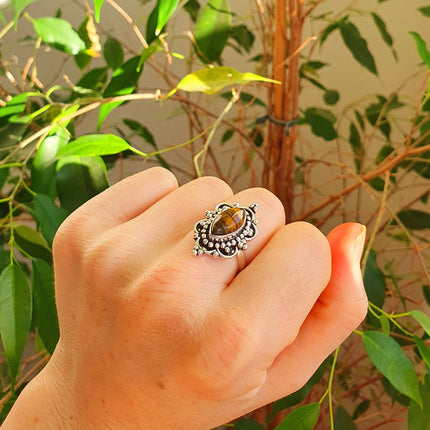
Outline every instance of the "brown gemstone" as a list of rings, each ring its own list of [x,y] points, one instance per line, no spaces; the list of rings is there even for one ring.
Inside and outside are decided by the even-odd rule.
[[[220,213],[214,220],[211,227],[211,231],[212,235],[219,236],[223,236],[234,233],[236,231],[241,228],[244,223],[245,219],[245,212],[243,209],[234,207],[235,208],[230,208]]]

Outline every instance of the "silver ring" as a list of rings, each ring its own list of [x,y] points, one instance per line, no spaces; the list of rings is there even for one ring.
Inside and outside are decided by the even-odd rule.
[[[257,235],[258,231],[256,226],[258,222],[255,218],[255,213],[258,207],[258,203],[253,203],[247,207],[243,207],[236,203],[232,205],[225,203],[219,203],[213,211],[206,211],[206,218],[199,221],[194,225],[194,236],[195,244],[193,250],[193,255],[202,255],[207,254],[216,257],[231,258],[237,255],[239,251],[246,250],[248,246],[247,242],[252,239]]]

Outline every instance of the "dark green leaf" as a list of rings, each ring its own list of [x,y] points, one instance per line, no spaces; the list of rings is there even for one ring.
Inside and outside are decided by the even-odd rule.
[[[336,138],[337,134],[333,124],[336,122],[336,118],[333,113],[327,110],[319,108],[309,108],[304,112],[305,116],[299,123],[305,123],[311,126],[312,133],[318,136],[323,138],[328,141]]]
[[[338,22],[336,22],[329,24],[322,32],[319,40],[320,42],[320,46],[321,48],[323,44],[326,40],[329,35],[338,28]]]
[[[97,23],[98,22],[100,21],[100,11],[101,7],[104,2],[104,0],[94,0],[95,18]]]
[[[424,16],[429,17],[430,17],[430,6],[426,6],[428,7],[424,7],[418,8],[418,12],[419,10]]]
[[[425,362],[428,367],[430,367],[430,349],[420,337],[414,336],[414,341],[416,345],[421,356]]]
[[[391,132],[391,127],[388,121],[386,114],[388,110],[388,106],[386,102],[385,103],[380,99],[379,103],[372,104],[367,107],[365,113],[367,119],[373,126],[377,125],[381,132],[389,139]]]
[[[210,0],[202,9],[198,17],[194,30],[194,37],[198,48],[198,52],[206,62],[218,62],[225,47],[231,31],[231,12],[227,0]]]
[[[120,43],[116,39],[112,37],[108,37],[103,47],[103,53],[105,60],[107,64],[111,69],[115,70],[120,67],[123,63],[124,59],[124,55],[122,47]]]
[[[353,151],[354,155],[354,162],[358,173],[361,169],[363,160],[364,152],[361,141],[361,137],[359,132],[357,128],[352,121],[349,128],[349,138],[348,140]]]
[[[427,47],[426,43],[418,33],[410,31],[409,34],[411,34],[414,39],[418,53],[421,58],[428,68],[430,69],[430,53]]]
[[[252,48],[255,38],[254,34],[248,29],[246,25],[241,24],[231,28],[231,36],[238,44],[242,48],[248,53],[249,53]]]
[[[61,206],[69,212],[71,212],[88,200],[105,189],[109,186],[106,173],[106,167],[101,158],[97,156],[91,157],[68,156],[60,159],[57,165],[57,191],[61,202]]]
[[[354,112],[354,115],[359,125],[362,130],[364,129],[364,121],[363,117],[360,112],[359,113],[356,109]]]
[[[74,55],[86,49],[85,44],[75,31],[73,29],[70,23],[62,19],[50,17],[44,17],[33,20],[34,28],[39,37],[41,37],[42,41],[51,46],[64,52]]]
[[[320,403],[312,403],[303,406],[295,410],[286,417],[279,426],[276,427],[275,430],[312,430],[314,427],[318,419],[320,411]]]
[[[380,308],[382,308],[385,300],[385,277],[383,273],[379,268],[377,264],[375,251],[371,249],[368,255],[364,271],[363,280],[367,296],[369,301]]]
[[[181,0],[158,0],[158,16],[156,30],[157,37],[162,31],[164,27],[175,11],[177,7]]]
[[[430,380],[429,369],[427,369],[427,373],[424,378],[423,384],[420,385],[420,389],[421,397],[423,401],[423,406],[421,409],[420,405],[413,401],[410,402],[410,406],[408,412],[408,430],[430,430]]]
[[[150,131],[143,125],[136,121],[131,119],[123,119],[124,124],[126,125],[146,142],[150,144],[155,150],[158,150],[154,137]],[[156,157],[160,165],[161,166],[171,170],[170,166],[167,162],[161,155],[157,154]]]
[[[58,150],[65,146],[69,139],[68,134],[63,130],[57,134],[46,137],[41,143],[38,149],[32,165],[31,172],[32,189],[38,193],[45,194],[53,198],[56,196],[56,165],[55,160]]]
[[[58,157],[71,156],[71,155],[78,156],[86,156],[107,155],[116,154],[128,150],[132,148],[126,141],[116,135],[108,134],[91,134],[89,135],[85,135],[78,138],[59,150],[57,154]]]
[[[35,1],[36,0],[13,0],[14,12],[14,20],[15,30],[16,28],[18,19],[21,13],[27,6]]]
[[[40,336],[48,352],[52,355],[59,338],[59,328],[55,301],[54,276],[52,266],[42,260],[36,259],[32,261],[32,267],[33,277],[32,284],[34,299],[34,303],[36,318],[36,325]]]
[[[357,430],[357,428],[352,417],[351,417],[341,405],[339,405],[336,410],[335,416],[334,419],[334,430]]]
[[[227,129],[223,134],[221,138],[221,144],[223,144],[227,142],[227,141],[231,139],[234,134],[234,130],[232,129]]]
[[[52,261],[52,256],[51,251],[45,241],[38,232],[29,227],[25,225],[17,225],[14,230],[14,237],[16,245],[25,252],[25,253],[34,258],[40,258],[49,263]]]
[[[391,383],[398,391],[412,399],[422,406],[422,402],[419,391],[418,384],[418,380],[412,363],[395,340],[385,334],[375,331],[365,331],[362,335],[362,339],[367,353],[370,359],[375,366]]]
[[[430,289],[429,285],[423,285],[422,288],[423,294],[426,301],[429,306],[430,304]]]
[[[108,69],[105,67],[101,68],[96,68],[92,69],[82,76],[77,83],[78,88],[79,87],[91,89],[95,91],[101,92],[107,80],[107,73]]]
[[[359,403],[355,410],[354,409],[353,417],[354,421],[356,419],[368,410],[371,404],[372,403],[368,400],[363,400],[363,401]]]
[[[397,402],[398,403],[403,406],[408,407],[409,406],[411,401],[410,398],[405,395],[401,394],[390,382],[387,378],[383,377],[381,380],[381,382],[386,394],[391,398],[393,403]]]
[[[77,33],[84,43],[87,50],[93,46],[93,42],[92,42],[88,32],[88,26],[90,18],[90,15],[87,15],[83,22],[81,24],[77,31]],[[91,62],[92,56],[85,52],[80,52],[74,56],[75,62],[82,71]],[[92,16],[91,19],[92,21]]]
[[[63,209],[58,207],[48,196],[41,194],[37,194],[34,198],[34,212],[41,231],[43,236],[51,246],[56,232],[56,231],[67,216],[67,212]]]
[[[313,375],[309,380],[302,388],[291,394],[275,402],[271,412],[270,419],[273,419],[276,414],[282,410],[296,405],[301,402],[309,395],[310,391],[315,384],[320,380],[326,371],[328,366],[332,361],[332,357],[328,357],[319,367]]]
[[[135,56],[129,60],[116,70],[113,75],[103,94],[105,98],[122,95],[131,94],[134,90],[137,84],[143,70],[143,68],[139,68],[140,56]],[[109,113],[124,102],[116,102],[114,103],[103,104],[100,109],[98,128],[100,127]]]
[[[346,46],[357,61],[366,68],[372,73],[377,75],[377,71],[373,56],[370,52],[367,45],[367,41],[362,37],[357,27],[353,23],[349,22],[339,22],[338,24],[342,38]]]
[[[340,95],[338,91],[334,90],[327,90],[324,92],[323,99],[324,97],[324,102],[329,105],[333,105],[337,103],[340,97]]]
[[[5,250],[2,248],[0,248],[0,274],[10,263],[10,252]]]
[[[308,61],[304,63],[303,63],[301,67],[301,71],[304,73],[310,73],[314,75],[316,75],[315,71],[319,70],[324,67],[327,66],[327,63],[319,61]]]
[[[413,230],[417,230],[426,229],[430,228],[430,214],[419,210],[411,209],[406,209],[396,214],[405,227]]]
[[[198,14],[200,9],[200,5],[198,1],[196,0],[189,0],[184,4],[183,8],[190,16],[190,17],[194,23],[197,19]]]
[[[30,328],[32,316],[32,300],[30,287],[26,276],[20,267],[11,263],[3,271],[0,276],[0,333],[12,383],[13,386],[19,370],[19,366],[22,354],[26,343]]]
[[[391,47],[393,44],[393,40],[386,27],[386,25],[382,18],[378,15],[372,12],[371,15],[381,35],[381,36],[386,44]]]
[[[234,429],[237,430],[265,430],[265,427],[257,422],[251,419],[247,418],[244,418],[239,420],[234,423]]]
[[[411,310],[409,313],[421,326],[427,334],[428,335],[430,336],[430,317],[418,310]]]

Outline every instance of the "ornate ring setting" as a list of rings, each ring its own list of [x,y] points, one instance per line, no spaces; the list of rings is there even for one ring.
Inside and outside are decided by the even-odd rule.
[[[193,249],[194,255],[199,255],[208,254],[214,257],[233,258],[240,250],[246,250],[248,246],[247,242],[255,237],[258,232],[256,225],[259,221],[255,219],[255,213],[258,207],[258,203],[253,203],[247,207],[243,207],[236,203],[232,205],[225,203],[219,203],[213,211],[206,211],[206,218],[199,221],[194,225],[194,235],[195,245]]]

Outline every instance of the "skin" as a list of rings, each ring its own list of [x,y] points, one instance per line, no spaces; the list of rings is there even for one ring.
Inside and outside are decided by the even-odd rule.
[[[61,336],[55,352],[45,369],[27,385],[3,425],[2,430],[27,428],[38,429],[207,429],[215,427],[295,391],[303,386],[320,364],[361,322],[368,310],[359,264],[365,237],[365,227],[355,223],[341,224],[326,237],[310,224],[301,222],[285,225],[283,206],[273,194],[261,188],[249,189],[234,195],[226,183],[214,177],[200,178],[180,187],[171,173],[161,168],[152,168],[121,181],[76,210],[61,226],[54,241],[54,263],[56,282],[56,296]],[[246,252],[247,266],[238,273],[238,260],[193,255],[193,225],[220,201],[237,202],[244,206],[258,201],[259,234],[250,243]]]

